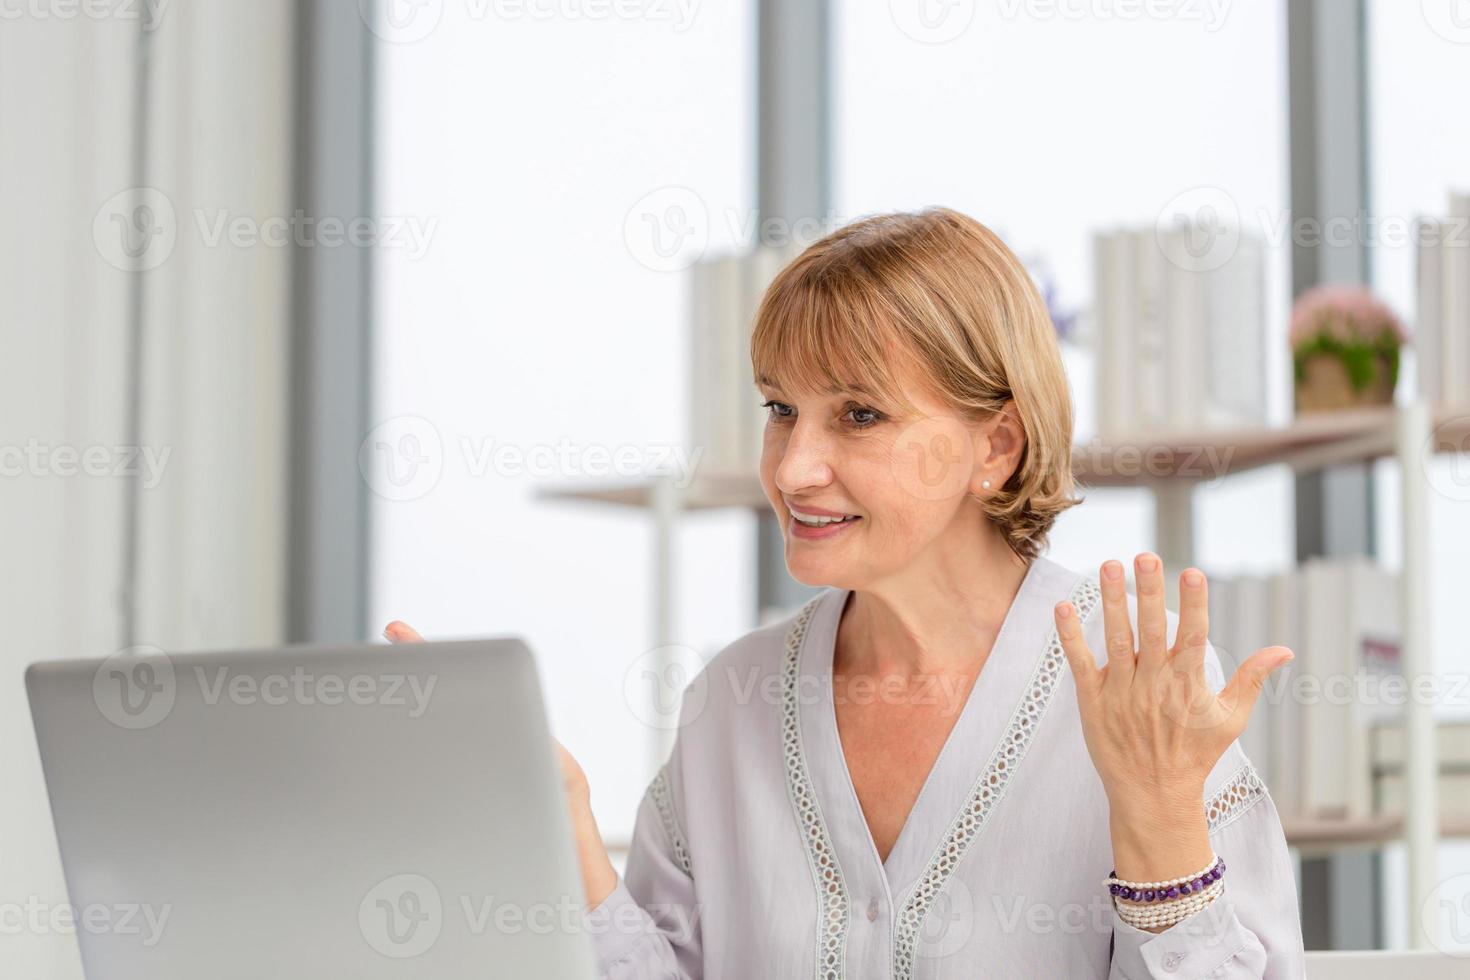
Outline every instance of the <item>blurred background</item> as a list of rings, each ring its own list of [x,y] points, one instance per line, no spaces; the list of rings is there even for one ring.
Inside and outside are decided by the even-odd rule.
[[[1307,948],[1470,948],[1470,652],[1458,614],[1470,579],[1470,129],[1461,124],[1470,78],[1470,9],[1460,0],[315,0],[0,0],[0,337],[7,376],[0,390],[0,911],[65,899],[21,674],[34,659],[374,639],[395,618],[434,638],[519,633],[537,653],[554,732],[588,770],[599,824],[616,852],[673,732],[676,691],[727,642],[810,594],[788,579],[754,472],[758,404],[744,352],[754,300],[779,265],[822,232],[875,211],[948,205],[991,225],[1025,259],[1052,305],[1077,404],[1078,473],[1089,502],[1058,521],[1049,557],[1081,572],[1147,548],[1211,574],[1213,639],[1226,669],[1268,642],[1294,646],[1296,677],[1264,695],[1246,745],[1280,807],[1298,863]],[[1,955],[19,977],[80,977],[73,938],[62,929],[2,925]]]

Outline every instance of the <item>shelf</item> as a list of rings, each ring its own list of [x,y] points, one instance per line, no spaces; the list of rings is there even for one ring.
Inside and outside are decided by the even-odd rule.
[[[1290,846],[1308,850],[1323,851],[1346,847],[1380,845],[1405,838],[1403,815],[1384,815],[1358,819],[1343,819],[1281,816],[1286,839]],[[1470,837],[1470,814],[1443,814],[1440,824],[1440,836],[1445,839]]]
[[[1210,481],[1270,465],[1288,465],[1300,474],[1338,465],[1372,461],[1395,453],[1395,409],[1385,406],[1302,416],[1285,427],[1260,427],[1171,434],[1138,439],[1093,440],[1074,446],[1073,466],[1076,479],[1085,487],[1128,487],[1189,484]],[[680,494],[680,510],[700,510],[733,507],[765,511],[769,506],[754,469],[743,472],[701,472]],[[638,508],[651,507],[653,479],[642,478],[618,482],[588,482],[537,489],[544,499],[595,502]],[[1435,412],[1435,453],[1463,451],[1470,442],[1470,406],[1444,407]]]
[[[681,510],[706,510],[732,507],[761,510],[769,507],[756,473],[732,472],[715,473],[702,472],[688,486],[679,490],[679,506]],[[603,503],[636,508],[651,508],[654,481],[647,477],[617,482],[586,481],[566,486],[545,486],[538,488],[538,496],[546,499]]]

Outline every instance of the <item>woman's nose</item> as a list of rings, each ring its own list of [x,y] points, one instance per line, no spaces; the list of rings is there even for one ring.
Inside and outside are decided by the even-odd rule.
[[[815,423],[805,424],[799,420],[794,424],[782,450],[782,456],[775,473],[775,481],[779,489],[787,493],[794,493],[806,488],[826,485],[832,481],[831,447],[826,433]]]

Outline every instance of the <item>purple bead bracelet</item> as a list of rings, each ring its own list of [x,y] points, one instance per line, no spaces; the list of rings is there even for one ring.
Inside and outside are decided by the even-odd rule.
[[[1132,889],[1124,885],[1110,884],[1109,889],[1112,896],[1135,902],[1149,903],[1174,899],[1202,891],[1212,883],[1221,879],[1226,868],[1224,859],[1217,859],[1216,863],[1207,871],[1198,877],[1166,889]],[[1110,872],[1109,877],[1116,877],[1116,870]]]

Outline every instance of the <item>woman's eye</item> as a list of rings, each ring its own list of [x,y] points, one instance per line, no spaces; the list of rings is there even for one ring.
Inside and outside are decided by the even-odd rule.
[[[768,409],[772,418],[789,418],[794,412],[791,406],[772,400],[768,400],[761,405]]]
[[[865,428],[879,422],[882,417],[880,413],[872,409],[855,407],[851,409],[847,413],[858,428]]]

